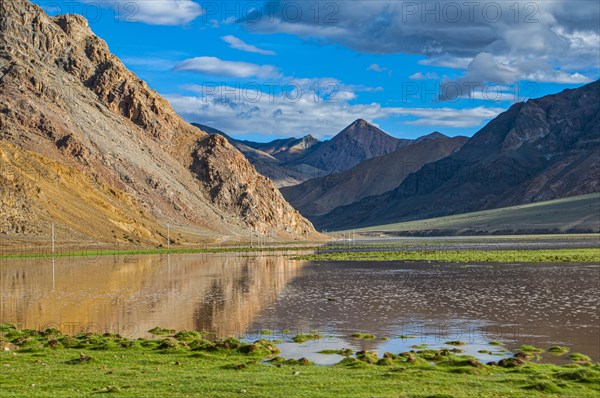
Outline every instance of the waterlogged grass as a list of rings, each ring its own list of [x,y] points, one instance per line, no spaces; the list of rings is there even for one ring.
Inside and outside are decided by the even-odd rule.
[[[452,340],[454,341],[449,341],[445,342],[446,345],[459,346],[464,346],[466,343],[462,341],[456,340]]]
[[[292,257],[292,259],[298,260],[321,261],[432,261],[455,262],[570,262],[600,262],[600,249],[593,248],[585,249],[530,250],[501,250],[497,251],[475,250],[458,250],[436,251],[423,250],[415,251],[330,251]]]
[[[569,357],[572,361],[579,362],[584,362],[588,363],[591,362],[591,358],[588,356],[584,354],[578,353],[572,353],[574,354],[570,354]]]
[[[310,340],[317,340],[323,337],[318,334],[298,334],[292,338],[293,341],[297,343],[304,343]]]
[[[347,357],[351,356],[353,353],[352,349],[346,348],[342,349],[338,349],[340,350],[334,349],[328,349],[322,350],[318,352],[319,354],[332,355],[339,355]]]
[[[555,346],[551,347],[546,351],[555,354],[560,355],[564,354],[570,351],[571,350],[567,347],[561,346]]]
[[[519,347],[519,350],[524,352],[531,353],[540,353],[544,351],[544,349],[537,347],[529,345],[523,345]]]
[[[376,338],[376,336],[372,334],[360,332],[356,332],[352,334],[352,337],[356,339],[362,339],[371,340]]]
[[[38,252],[25,252],[0,254],[0,259],[23,259],[32,258],[91,257],[114,256],[150,255],[173,254],[187,254],[204,253],[208,254],[223,253],[271,252],[316,250],[321,246],[308,246],[294,245],[284,246],[278,245],[269,247],[259,246],[253,247],[243,246],[221,247],[189,247],[173,248],[169,249],[165,248],[149,248],[123,249],[95,249],[91,248],[82,250],[61,250],[60,248],[53,254],[50,250],[46,249]]]
[[[597,364],[584,366],[573,364],[566,366],[531,363],[519,358],[506,358],[494,364],[484,364],[472,357],[455,355],[451,350],[423,350],[398,353],[385,353],[381,358],[375,352],[361,351],[352,357],[352,352],[335,352],[347,357],[334,366],[315,366],[305,358],[281,358],[277,347],[267,340],[258,340],[253,343],[241,342],[232,338],[215,341],[204,340],[201,334],[190,331],[168,333],[166,329],[156,328],[162,335],[154,339],[129,339],[116,335],[80,334],[68,337],[53,329],[44,331],[20,330],[4,324],[0,338],[0,367],[0,391],[5,395],[20,397],[53,396],[83,396],[99,394],[122,397],[157,396],[184,397],[192,396],[211,397],[363,397],[367,396],[416,398],[435,397],[545,397],[549,392],[562,397],[597,397],[600,390],[600,368]]]

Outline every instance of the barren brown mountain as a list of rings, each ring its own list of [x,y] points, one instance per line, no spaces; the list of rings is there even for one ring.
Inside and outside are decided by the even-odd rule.
[[[330,140],[325,142],[320,145],[313,151],[300,158],[295,162],[306,164],[323,171],[324,175],[335,173],[346,170],[365,160],[390,153],[412,142],[412,140],[404,139],[398,139],[389,135],[365,120],[361,119],[357,119]]]
[[[111,242],[115,240],[146,243],[165,243],[165,223],[172,223],[174,239],[181,241],[218,241],[247,237],[249,229],[280,238],[318,238],[311,224],[290,206],[268,179],[258,174],[242,154],[221,137],[210,135],[183,121],[163,98],[124,66],[109,50],[106,43],[91,32],[85,19],[79,15],[47,16],[42,9],[25,0],[0,2],[0,229],[6,239],[23,237],[42,238],[48,235],[52,221],[56,224],[58,236],[65,240]]]
[[[382,195],[367,197],[356,203],[336,209],[314,220],[322,228],[335,229],[382,224],[490,209],[586,194],[600,191],[600,80],[583,86],[514,105],[491,121],[468,141],[459,151],[439,161],[430,163],[406,178],[397,188]]]
[[[311,179],[295,186],[281,188],[281,192],[288,201],[305,216],[309,218],[327,213],[337,207],[350,204],[368,196],[382,194],[395,188],[410,174],[417,171],[426,164],[440,159],[451,154],[460,148],[468,139],[464,137],[449,138],[439,133],[433,133],[420,139],[389,154],[369,159],[362,162],[348,170],[323,177]]]
[[[266,143],[262,143],[242,140],[238,140],[215,128],[197,123],[191,123],[195,126],[206,132],[213,134],[218,134],[224,137],[243,154],[252,164],[260,174],[272,180],[275,186],[279,188],[298,184],[317,175],[325,173],[320,170],[305,164],[292,164],[292,162],[302,157],[316,149],[322,143],[310,135],[299,139],[295,138],[279,139]]]
[[[384,155],[415,142],[415,140],[394,138],[365,120],[358,119],[345,128],[330,140],[320,141],[309,134],[301,139],[295,138],[279,139],[266,143],[238,140],[214,128],[198,124],[193,124],[206,131],[225,136],[232,145],[242,152],[261,174],[273,180],[276,186],[280,188],[297,185],[307,180],[321,177],[347,170],[365,160]]]

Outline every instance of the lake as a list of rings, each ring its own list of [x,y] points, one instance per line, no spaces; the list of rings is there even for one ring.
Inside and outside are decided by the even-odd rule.
[[[67,257],[52,259],[0,260],[0,322],[15,322],[22,328],[59,327],[65,334],[85,331],[119,333],[130,338],[149,337],[147,331],[156,326],[175,329],[191,329],[208,332],[213,337],[233,336],[248,339],[266,338],[283,340],[278,345],[286,357],[306,357],[321,364],[338,362],[340,356],[317,354],[321,350],[349,347],[356,351],[365,349],[396,353],[418,347],[439,348],[452,339],[467,342],[461,348],[483,360],[497,360],[508,354],[501,351],[503,347],[488,345],[492,341],[501,341],[508,350],[527,343],[545,348],[561,344],[596,359],[600,359],[600,321],[598,313],[600,268],[598,264],[455,264],[428,262],[312,262],[290,260],[282,253],[252,253],[106,256],[85,258]],[[290,342],[293,335],[317,331],[321,339],[300,344]],[[351,336],[355,331],[376,335],[374,339],[356,339]],[[544,353],[548,361],[562,363],[568,360]]]

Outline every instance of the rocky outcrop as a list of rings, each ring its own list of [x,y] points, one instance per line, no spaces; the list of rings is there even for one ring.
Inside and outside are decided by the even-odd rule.
[[[106,43],[91,32],[83,16],[67,15],[50,18],[37,6],[25,0],[0,2],[0,148],[23,157],[35,157],[43,164],[52,164],[78,179],[69,187],[86,191],[74,195],[82,201],[80,206],[114,221],[95,231],[86,227],[85,215],[76,212],[64,219],[63,232],[76,239],[86,236],[103,241],[125,237],[151,242],[163,240],[164,226],[167,222],[180,227],[182,240],[217,240],[247,236],[247,231],[258,226],[267,233],[286,238],[318,237],[311,225],[291,208],[279,194],[265,195],[275,190],[270,181],[261,177],[236,149],[228,145],[218,145],[219,159],[215,159],[217,139],[183,121],[157,92],[151,89],[110,52]],[[24,224],[38,220],[39,228],[47,231],[49,222],[57,217],[50,205],[33,196],[20,215]],[[218,170],[218,183],[200,176],[199,159]],[[106,191],[116,193],[106,206],[87,206]],[[36,177],[18,167],[12,170],[36,189]],[[253,217],[247,217],[247,210],[233,203],[255,202]],[[130,226],[142,218],[147,232],[138,234]],[[124,212],[119,220],[112,218],[112,204]],[[213,198],[215,185],[231,192]],[[2,190],[14,196],[17,187],[7,183]],[[16,229],[6,224],[0,232],[14,233]],[[65,193],[60,190],[52,190],[60,199]]]
[[[241,153],[237,152],[234,157],[230,155],[233,148],[225,138],[219,135],[212,135],[198,143],[198,150],[194,152],[191,169],[208,192],[211,201],[218,204],[230,214],[234,214],[257,230],[265,234],[270,234],[274,232],[274,226],[289,231],[298,231],[304,235],[309,235],[312,231],[312,225],[308,222],[284,200],[280,193],[270,182],[267,178],[258,174]]]
[[[315,138],[309,135],[300,139],[294,138],[280,139],[265,143],[242,140],[238,140],[217,129],[200,124],[192,123],[192,125],[212,134],[217,134],[226,138],[228,142],[241,152],[250,162],[260,174],[272,180],[276,187],[280,188],[282,187],[296,185],[306,180],[314,177],[324,172],[304,164],[291,164],[294,160],[299,159],[318,148],[321,142]]]

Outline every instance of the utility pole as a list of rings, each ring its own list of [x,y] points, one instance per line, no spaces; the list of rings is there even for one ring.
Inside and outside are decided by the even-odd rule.
[[[55,234],[54,223],[52,223],[52,286],[54,290],[55,288],[55,259],[54,255],[55,251]]]
[[[167,223],[167,249],[170,250],[170,223]]]

